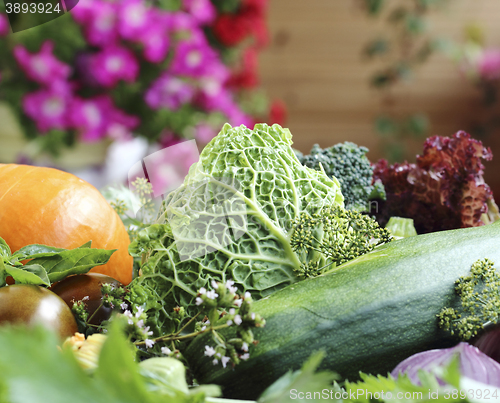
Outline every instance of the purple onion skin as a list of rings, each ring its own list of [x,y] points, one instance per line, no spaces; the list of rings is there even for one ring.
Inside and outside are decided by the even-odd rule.
[[[500,326],[495,326],[494,328],[482,334],[473,344],[481,351],[496,361],[500,363]]]
[[[462,342],[454,347],[446,349],[440,349],[425,351],[411,356],[400,363],[394,369],[390,374],[395,378],[401,373],[407,374],[411,381],[416,385],[420,385],[420,381],[417,374],[419,370],[431,371],[439,366],[446,366],[451,360],[455,354],[459,354],[461,374],[471,379],[491,386],[500,387],[500,364],[479,350],[478,348],[467,343]],[[438,379],[443,386],[445,383]]]

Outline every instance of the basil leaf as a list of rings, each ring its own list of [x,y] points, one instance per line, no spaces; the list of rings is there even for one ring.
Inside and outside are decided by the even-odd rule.
[[[0,257],[7,258],[9,258],[11,255],[11,250],[9,246],[4,239],[0,237]]]
[[[29,264],[38,264],[44,267],[48,274],[48,277],[51,282],[56,282],[72,274],[82,274],[86,273],[92,268],[96,266],[102,265],[108,262],[111,256],[116,250],[95,249],[87,248],[79,248],[71,250],[64,250],[56,254],[49,255],[44,254],[31,260]]]
[[[66,249],[43,245],[36,244],[32,244],[24,247],[15,252],[12,256],[19,260],[23,260],[30,259],[37,257],[46,256],[52,256],[66,250]]]
[[[91,248],[92,242],[91,240],[87,242],[79,247],[77,248]]]
[[[8,275],[12,276],[16,283],[38,285],[43,285],[50,286],[50,282],[46,271],[43,267],[37,264],[29,264],[31,265],[26,265],[21,268],[8,265],[4,266],[5,267],[5,271]]]

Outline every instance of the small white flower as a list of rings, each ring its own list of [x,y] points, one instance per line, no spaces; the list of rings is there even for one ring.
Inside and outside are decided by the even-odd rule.
[[[221,358],[221,362],[224,368],[226,368],[227,363],[231,360],[229,359],[231,358],[224,356]]]
[[[234,301],[234,304],[239,308],[241,307],[242,303],[242,299],[238,299]]]
[[[161,347],[161,353],[165,355],[169,355],[173,352],[167,347]]]
[[[91,298],[88,296],[84,296],[82,299],[82,301],[87,301]]]
[[[206,294],[207,298],[214,300],[218,297],[218,295],[215,291],[211,290],[213,291],[208,291]]]
[[[251,298],[251,294],[247,291],[246,293],[245,291],[244,297],[245,299],[249,299]]]
[[[155,342],[155,341],[149,339],[145,339],[145,346],[148,348],[152,348],[154,346]]]
[[[128,319],[128,323],[129,325],[133,325],[134,323],[132,319]]]
[[[131,318],[133,317],[131,311],[127,310],[126,309],[123,313],[124,316]]]
[[[229,313],[231,315],[235,315],[235,309],[234,308],[230,308]]]
[[[217,365],[218,363],[218,359],[215,359],[212,361],[213,365]]]
[[[210,323],[210,320],[207,319],[204,323],[207,325],[211,324]]]
[[[237,287],[233,286],[234,285],[234,281],[230,280],[229,279],[226,283],[226,288],[232,293],[236,293],[238,291]]]
[[[254,314],[256,313],[252,313],[251,315],[251,319],[254,320],[255,320],[256,315]]]
[[[120,308],[123,310],[127,310],[128,308],[128,304],[124,302],[123,301],[120,305]]]
[[[246,352],[248,352],[248,348],[249,348],[247,343],[245,342],[243,342],[241,349]]]
[[[144,320],[140,319],[142,320],[140,320],[136,323],[137,327],[142,328],[144,327]]]
[[[216,355],[218,358],[221,358],[221,353],[219,352],[217,352]]]
[[[242,323],[242,319],[240,315],[236,315],[234,319],[234,323],[238,326]]]
[[[250,358],[249,353],[246,353],[242,355],[241,354],[240,359],[244,360],[248,360]]]
[[[201,294],[206,294],[207,290],[203,287],[201,288],[200,289],[198,293]]]
[[[207,345],[205,347],[205,353],[204,351],[205,356],[211,357],[212,356],[216,354],[216,350],[212,347]]]
[[[208,327],[204,326],[201,328],[201,331],[207,330],[205,329]]]
[[[151,328],[148,326],[144,328],[144,334],[147,336],[153,335],[153,331],[148,330]]]
[[[231,320],[229,320],[225,323],[229,326],[231,326],[233,323],[233,321]]]
[[[212,288],[217,289],[219,285],[218,284],[215,280],[212,280],[211,282]]]
[[[196,298],[195,302],[197,306],[201,305],[203,303],[203,299],[199,297],[196,297]]]
[[[135,315],[137,319],[138,318],[141,316],[144,311],[144,309],[143,308],[139,306],[138,308],[137,306],[137,311]]]

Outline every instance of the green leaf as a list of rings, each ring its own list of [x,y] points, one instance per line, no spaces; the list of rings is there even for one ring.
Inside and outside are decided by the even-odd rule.
[[[79,249],[84,248],[91,248],[92,242],[91,240],[87,242],[79,247],[78,247]]]
[[[0,237],[0,258],[4,258],[6,259],[10,257],[11,255],[11,250],[9,246],[4,239]]]
[[[111,250],[84,248],[78,248],[71,250],[65,250],[56,254],[41,254],[41,257],[37,257],[30,261],[30,264],[38,264],[42,266],[46,269],[50,281],[53,282],[59,281],[69,275],[74,274],[81,274],[86,273],[92,268],[107,263],[115,250]]]
[[[134,348],[126,339],[122,331],[122,322],[116,319],[112,321],[107,338],[102,348],[99,358],[99,364],[94,374],[95,379],[105,385],[109,385],[109,393],[121,402],[140,403],[169,402],[170,400],[160,395],[156,395],[147,390],[145,379],[141,376],[137,363],[134,360]]]
[[[311,400],[315,392],[321,394],[325,389],[332,390],[333,386],[333,382],[337,377],[337,375],[329,371],[316,372],[324,356],[324,352],[320,351],[315,353],[305,362],[300,370],[293,372],[290,371],[281,377],[265,390],[259,398],[257,403],[281,403],[288,402],[292,399],[297,402],[307,402]],[[328,400],[335,402],[335,400]]]
[[[31,259],[37,257],[48,256],[52,256],[58,253],[66,250],[67,249],[53,247],[45,245],[36,244],[32,244],[24,247],[15,252],[13,255],[14,258],[17,258],[17,260],[24,260]]]
[[[8,265],[5,266],[5,270],[8,275],[12,276],[16,283],[23,284],[43,285],[50,286],[51,284],[46,271],[43,267],[37,264],[30,264],[19,267],[15,267]]]
[[[16,328],[3,326],[0,330],[0,371],[2,375],[0,383],[0,402],[21,403],[25,402],[34,403],[122,403],[103,388],[86,375],[77,363],[71,351],[61,352],[58,348],[56,335],[43,327],[29,328]]]

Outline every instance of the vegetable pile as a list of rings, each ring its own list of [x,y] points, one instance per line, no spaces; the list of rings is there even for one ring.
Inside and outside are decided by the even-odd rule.
[[[87,272],[94,266],[104,266],[116,251],[91,248],[90,238],[69,248],[36,244],[13,249],[0,237],[0,322],[26,323],[32,330],[0,326],[0,372],[8,374],[0,380],[0,401],[48,402],[47,395],[56,390],[59,401],[68,401],[73,393],[77,402],[90,401],[89,393],[99,395],[92,401],[123,402],[230,403],[232,398],[255,399],[255,403],[302,401],[323,398],[338,402],[402,401],[477,402],[478,390],[498,402],[499,338],[500,275],[493,266],[500,261],[500,221],[490,188],[484,183],[481,159],[491,159],[491,151],[462,131],[451,138],[434,137],[427,140],[416,164],[389,165],[383,160],[371,166],[365,148],[346,142],[323,150],[315,146],[309,156],[301,156],[292,149],[291,133],[277,125],[258,124],[254,129],[227,126],[207,145],[180,187],[166,196],[155,222],[149,224],[151,184],[136,181],[136,194],[123,188],[108,189],[107,197],[124,222],[132,240],[128,250],[134,261],[134,279],[125,286],[114,278]],[[16,298],[6,301],[22,287],[29,287],[34,294],[61,295],[68,326],[49,325],[63,337],[80,330],[62,344],[62,353],[55,348],[57,340],[35,323],[48,322],[29,314],[43,298],[29,298],[25,306]],[[14,212],[17,193],[10,190],[18,184],[10,181],[7,191],[0,182],[0,200],[19,218],[27,203]],[[73,217],[62,207],[72,201],[55,203],[52,221],[71,224]],[[61,184],[39,197],[47,202],[71,196]],[[134,197],[146,203],[142,216],[131,218],[126,211]],[[54,226],[50,235],[38,228],[40,235],[57,239],[69,226]],[[49,380],[42,368],[58,364]],[[35,394],[19,386],[33,381]],[[378,208],[376,219],[370,216],[373,201]],[[19,370],[6,371],[11,362],[19,363]],[[479,347],[460,343],[468,338]],[[8,235],[16,234],[10,220]],[[35,339],[42,351],[32,347]],[[466,385],[475,385],[471,395]]]

